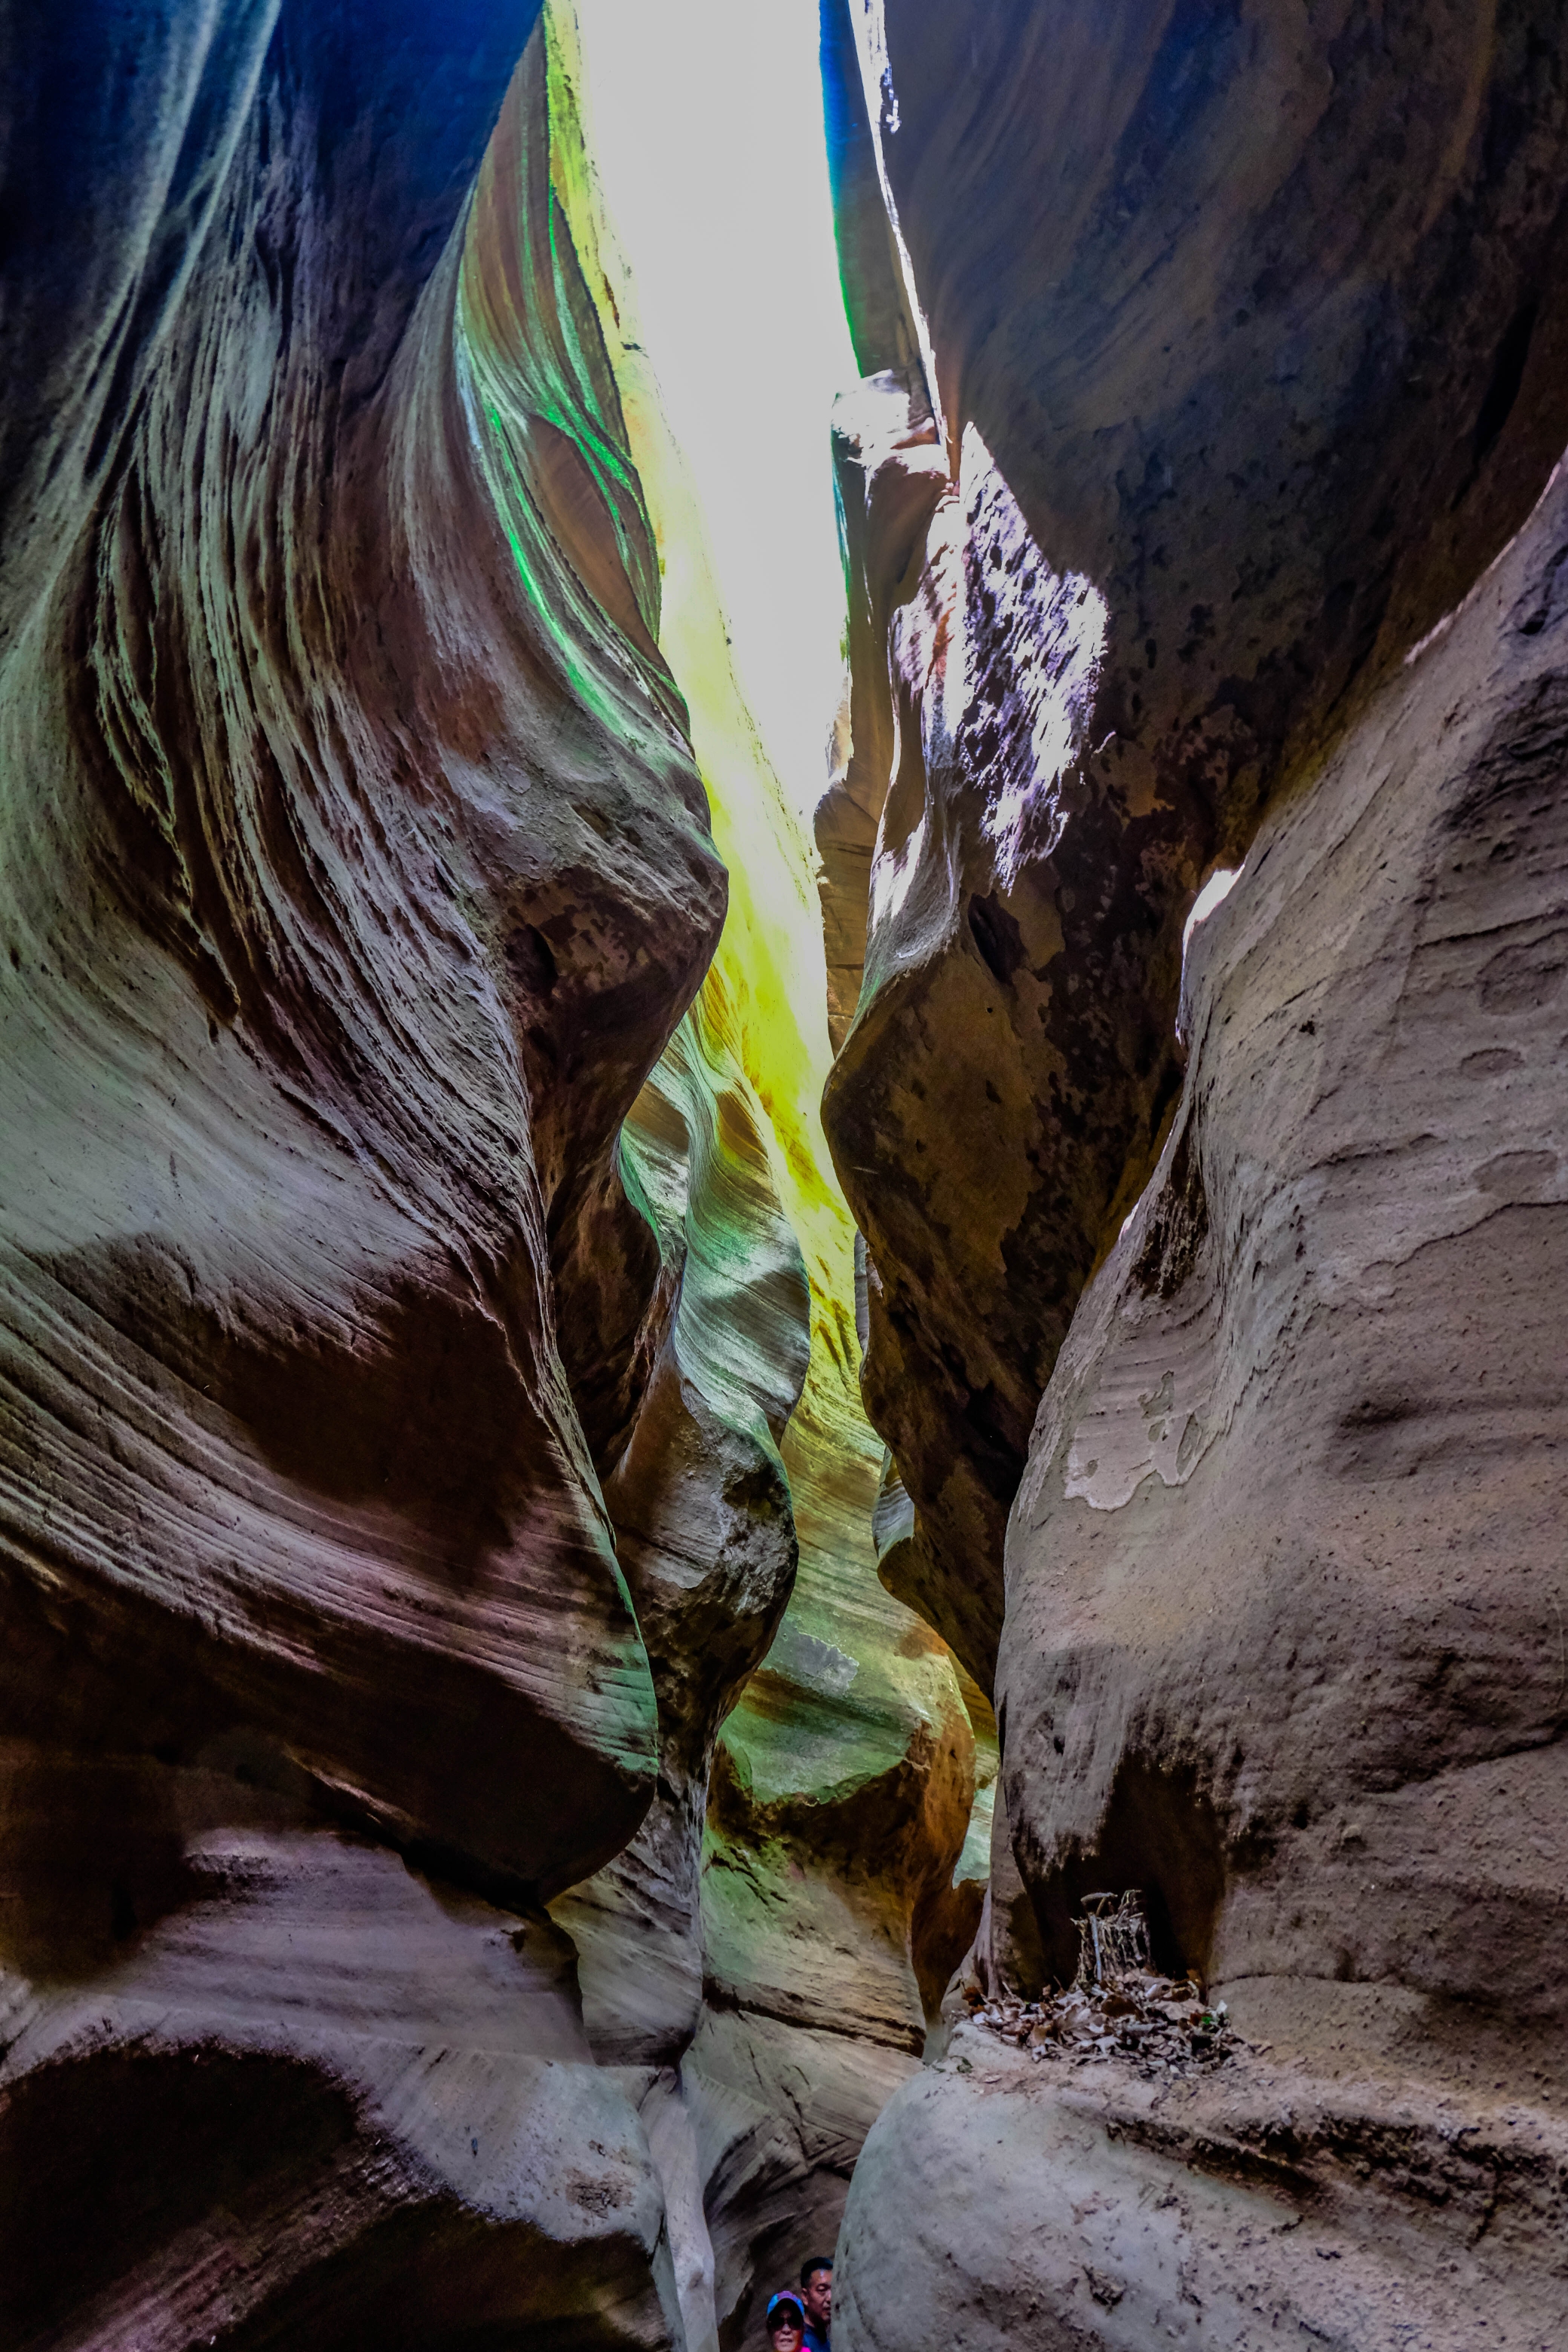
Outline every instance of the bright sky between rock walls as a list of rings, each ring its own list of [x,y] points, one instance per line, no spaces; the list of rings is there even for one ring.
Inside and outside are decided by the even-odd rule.
[[[636,289],[641,324],[667,415],[702,500],[739,678],[787,800],[808,818],[826,782],[826,742],[840,693],[844,593],[833,501],[828,436],[832,398],[858,379],[839,292],[823,127],[816,0],[576,0],[595,162]]]

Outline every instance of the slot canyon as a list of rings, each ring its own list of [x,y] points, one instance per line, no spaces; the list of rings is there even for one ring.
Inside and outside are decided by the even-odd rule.
[[[763,2352],[773,2294],[831,2259],[835,2352],[1558,2352],[1568,2323],[1568,0],[5,0],[0,220],[0,2352]]]

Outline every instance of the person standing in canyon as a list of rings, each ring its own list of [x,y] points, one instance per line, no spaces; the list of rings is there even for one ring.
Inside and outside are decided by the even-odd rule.
[[[805,2326],[805,2352],[830,2352],[830,2326],[833,2277],[832,2258],[819,2257],[811,2259],[804,2264],[800,2274],[804,2298]]]

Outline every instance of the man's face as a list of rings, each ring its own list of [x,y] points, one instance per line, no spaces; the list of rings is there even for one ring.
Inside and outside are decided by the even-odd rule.
[[[812,2273],[804,2290],[805,2314],[809,2323],[820,2327],[826,2326],[830,2319],[832,2294],[832,2271],[827,2269],[819,2269]]]

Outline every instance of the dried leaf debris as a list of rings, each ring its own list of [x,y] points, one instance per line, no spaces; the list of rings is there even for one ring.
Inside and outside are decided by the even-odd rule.
[[[1089,1895],[1079,1921],[1080,1965],[1074,1985],[1033,2002],[1005,1997],[987,2003],[975,1989],[974,2021],[1038,2060],[1067,2060],[1079,2064],[1110,2057],[1132,2058],[1150,2077],[1180,2076],[1222,2063],[1245,2044],[1230,2024],[1226,2002],[1208,2003],[1196,1976],[1173,1979],[1151,1965],[1147,1926],[1138,1894]]]

